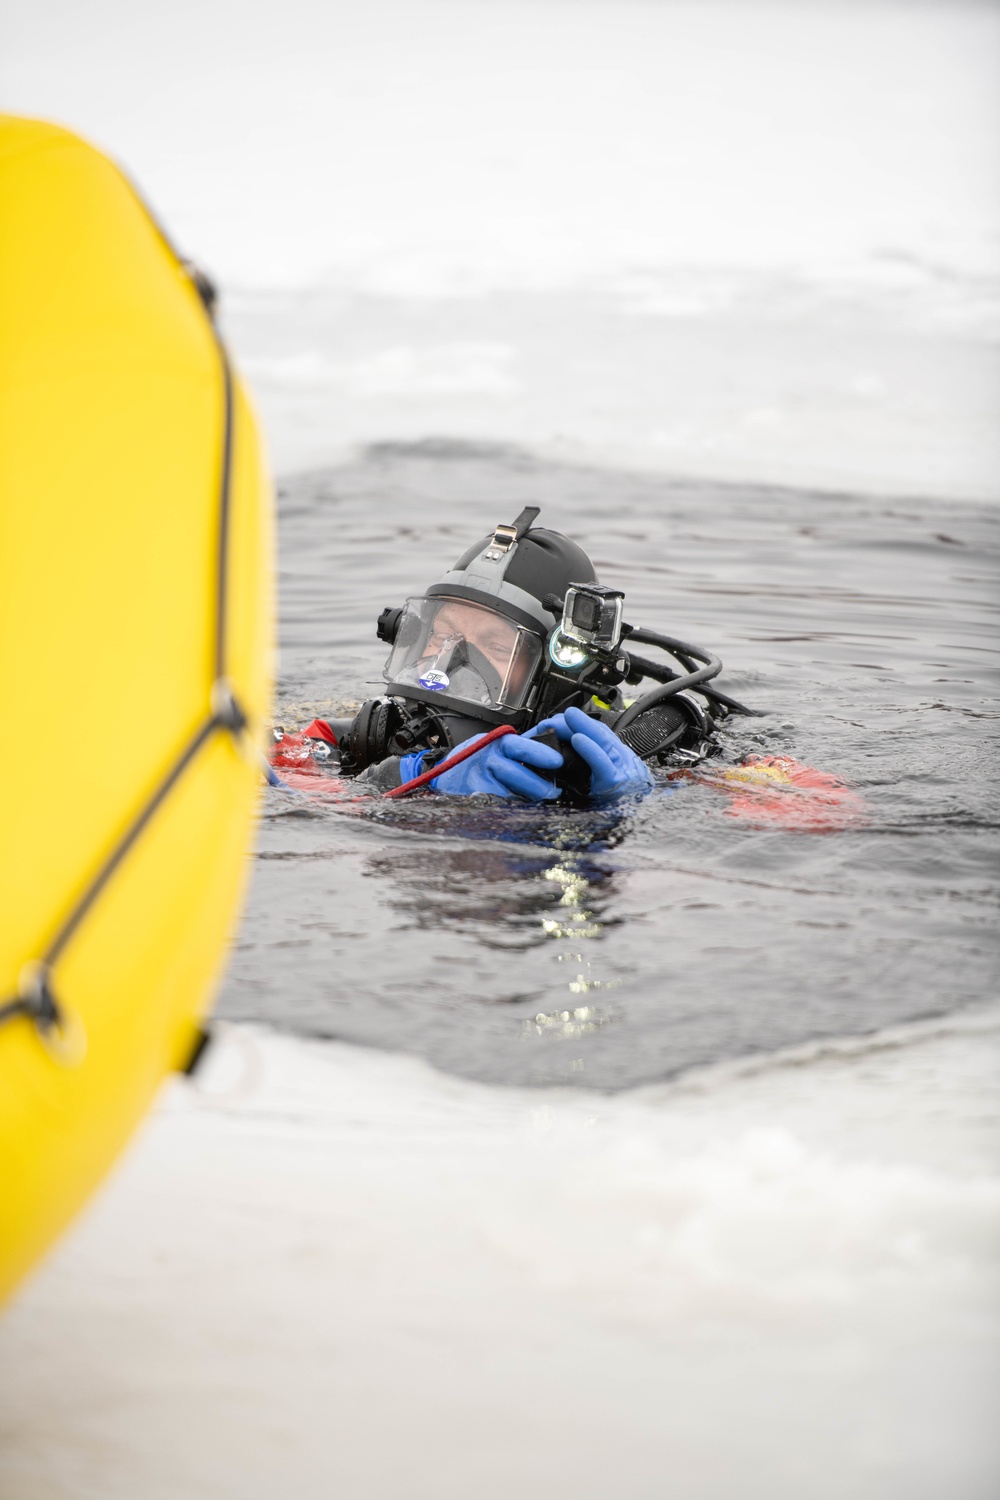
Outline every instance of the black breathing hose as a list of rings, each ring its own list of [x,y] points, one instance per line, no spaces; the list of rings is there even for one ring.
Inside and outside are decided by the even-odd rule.
[[[704,666],[675,677],[635,701],[614,723],[614,731],[618,735],[643,713],[656,704],[687,689],[695,688],[717,676],[722,670],[722,660],[710,652],[649,630],[635,628],[626,640],[659,646],[687,665],[689,661],[702,661]]]
[[[688,689],[695,688],[708,699],[735,713],[750,716],[760,716],[759,711],[753,710],[714,689],[703,686],[722,672],[722,661],[711,652],[645,628],[635,628],[629,632],[623,643],[628,647],[633,643],[654,645],[676,658],[686,669],[685,674],[676,674],[672,670],[628,653],[634,666],[660,682],[661,686],[637,699],[615,722],[615,731],[618,735],[643,713],[657,703]],[[698,669],[695,663],[700,661],[705,664]]]
[[[705,649],[693,646],[679,640],[643,627],[636,627],[631,630],[623,640],[623,645],[633,641],[638,643],[657,646],[680,659],[687,657],[707,663],[718,663],[717,670],[721,670],[721,661]]]
[[[638,682],[643,675],[661,683],[669,683],[677,680],[680,674],[662,664],[629,652],[629,659],[635,676],[628,680]],[[711,703],[717,705],[736,715],[751,716],[763,716],[762,711],[752,709],[719,690],[703,684],[697,691]],[[693,662],[689,659],[680,658],[687,670],[694,670]]]

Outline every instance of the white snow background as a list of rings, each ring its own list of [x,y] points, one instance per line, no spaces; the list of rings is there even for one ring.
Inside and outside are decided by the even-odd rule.
[[[997,337],[1000,320],[1000,18],[996,4],[916,0],[406,0],[180,1],[134,6],[119,0],[6,0],[0,83],[7,107],[64,119],[112,151],[135,176],[180,243],[221,281],[236,347],[258,390],[279,472],[337,457],[360,440],[426,435],[497,437],[679,474],[993,500],[1000,487]]]

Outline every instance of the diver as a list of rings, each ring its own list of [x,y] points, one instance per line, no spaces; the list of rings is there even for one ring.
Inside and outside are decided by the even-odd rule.
[[[420,776],[433,792],[464,796],[482,794],[534,803],[598,804],[643,796],[656,784],[654,769],[690,766],[718,751],[717,727],[729,713],[754,713],[710,685],[723,665],[711,652],[623,621],[624,593],[600,584],[587,554],[565,535],[534,526],[540,508],[533,506],[471,547],[438,582],[400,607],[381,611],[376,635],[389,646],[384,694],[363,704],[352,721],[314,720],[303,733],[317,760],[339,756],[340,773],[375,792],[396,793]],[[666,663],[637,654],[635,646],[653,646],[667,655]],[[621,690],[648,681],[655,685],[629,700]]]

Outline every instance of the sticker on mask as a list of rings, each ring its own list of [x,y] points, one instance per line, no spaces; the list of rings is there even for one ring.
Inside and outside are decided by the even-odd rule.
[[[450,679],[447,673],[436,669],[427,669],[419,678],[420,684],[427,689],[434,691],[442,691],[450,687]]]

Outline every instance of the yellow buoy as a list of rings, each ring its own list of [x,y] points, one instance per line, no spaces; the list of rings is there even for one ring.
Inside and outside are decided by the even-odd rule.
[[[240,900],[257,789],[256,740],[268,703],[271,648],[271,499],[255,420],[213,324],[208,284],[177,255],[119,168],[80,138],[47,124],[0,115],[0,1297],[10,1289],[90,1194],[145,1111],[162,1077],[191,1057]]]

